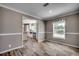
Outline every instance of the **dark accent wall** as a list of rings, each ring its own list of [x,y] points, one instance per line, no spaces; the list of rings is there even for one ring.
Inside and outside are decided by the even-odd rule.
[[[21,31],[22,26],[21,23],[22,23],[21,16],[23,16],[19,13],[12,11],[8,9],[2,8],[0,8],[0,34],[16,33],[22,33],[22,29]],[[15,35],[4,35],[2,36],[0,35],[0,52],[1,52],[11,49],[21,46],[22,46],[22,35],[17,35],[19,34]],[[11,47],[8,46],[11,45]]]
[[[55,19],[49,20],[50,21],[45,21],[46,25],[45,28],[46,26],[46,32],[52,32],[50,33],[46,33],[45,37],[47,41],[48,40],[53,42],[54,41],[58,43],[60,43],[58,42],[62,43],[74,46],[74,47],[78,47],[79,49],[79,34],[66,34],[69,33],[79,33],[79,13],[77,14],[66,16],[59,18],[57,19],[61,19],[61,18],[65,20],[66,24],[65,29],[65,34],[66,32],[65,36],[65,40],[63,39],[59,39],[53,38],[53,27],[52,23],[53,23]]]

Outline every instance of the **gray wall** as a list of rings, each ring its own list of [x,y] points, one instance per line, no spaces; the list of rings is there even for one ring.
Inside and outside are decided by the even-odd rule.
[[[21,18],[21,14],[18,13],[4,8],[0,8],[0,34],[7,34],[10,33],[10,34],[13,33],[21,33],[21,26],[22,28],[21,22],[22,24]],[[0,35],[0,52],[6,51],[6,50],[14,48],[21,46],[22,46],[22,35],[21,34],[18,34],[14,35],[4,35],[2,36]],[[11,47],[8,46],[11,45]]]
[[[65,40],[63,39],[57,39],[53,38],[53,28],[52,21],[53,23],[55,19],[52,20],[44,22],[46,23],[46,27],[45,25],[46,29],[46,32],[52,32],[50,33],[46,33],[45,37],[47,41],[48,40],[53,42],[54,41],[58,43],[60,43],[58,42],[62,43],[74,46],[74,47],[78,47],[79,49],[79,34],[65,34],[66,36]],[[63,18],[66,22],[66,26],[65,29],[66,27],[65,32],[68,33],[79,33],[79,14],[73,14],[75,15],[64,16],[66,17],[57,18],[59,19]]]

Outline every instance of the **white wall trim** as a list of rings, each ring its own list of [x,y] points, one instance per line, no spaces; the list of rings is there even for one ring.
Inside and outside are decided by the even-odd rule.
[[[18,10],[8,6],[1,4],[0,5],[1,7],[6,8],[13,11],[26,15],[28,15],[35,18],[40,19],[42,18],[35,16],[22,11]]]
[[[50,40],[48,41],[54,42],[59,44],[63,44],[64,45],[73,47],[78,48],[79,48],[79,46],[69,44],[61,42],[57,41],[59,42],[55,41],[52,41]]]
[[[75,34],[73,35],[77,34],[76,35],[78,34],[79,36],[79,33],[73,33],[75,32],[70,33],[72,32],[68,32],[64,34]]]
[[[4,36],[15,35],[22,35],[22,33],[3,33],[1,34],[0,35],[0,36]]]
[[[73,32],[67,32],[64,34],[79,34],[79,33]],[[40,33],[54,33],[52,32],[37,32]]]
[[[8,52],[16,49],[23,48],[23,44],[22,46],[14,47],[16,48],[9,49],[5,51],[0,52],[0,54]]]

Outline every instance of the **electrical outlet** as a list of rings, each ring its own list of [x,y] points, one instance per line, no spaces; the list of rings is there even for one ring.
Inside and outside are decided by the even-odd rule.
[[[9,48],[11,48],[11,44],[9,44]]]

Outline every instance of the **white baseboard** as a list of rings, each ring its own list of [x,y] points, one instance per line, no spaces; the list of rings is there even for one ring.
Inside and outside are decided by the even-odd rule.
[[[18,46],[20,47],[16,47],[5,51],[0,52],[0,54],[8,52],[16,49],[23,48],[23,46]]]
[[[79,48],[79,46],[69,44],[61,42],[53,41],[49,40],[52,42],[65,45],[77,48]]]
[[[38,42],[42,42],[46,39],[38,39]]]

